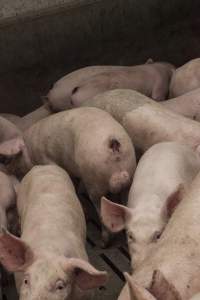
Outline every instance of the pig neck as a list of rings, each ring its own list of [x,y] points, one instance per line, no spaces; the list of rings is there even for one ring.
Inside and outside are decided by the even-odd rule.
[[[84,248],[85,237],[84,226],[85,228],[84,217],[80,213],[80,211],[74,212],[73,202],[70,205],[70,198],[66,205],[66,199],[60,199],[52,195],[44,195],[36,198],[34,202],[28,204],[21,217],[22,225],[22,239],[29,244],[36,257],[45,257],[51,255],[64,255],[67,257],[77,257],[87,259],[87,255]]]

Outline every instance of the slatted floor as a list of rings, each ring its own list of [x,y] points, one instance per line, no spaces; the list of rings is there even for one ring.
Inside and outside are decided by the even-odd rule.
[[[109,274],[109,279],[107,285],[99,288],[94,296],[95,300],[116,300],[118,295],[124,284],[123,271],[130,271],[130,261],[124,235],[123,233],[115,236],[114,237],[110,247],[106,249],[103,249],[100,247],[101,243],[101,228],[95,216],[95,211],[91,212],[91,207],[87,222],[87,250],[90,260],[93,265],[99,269],[103,270],[107,270]],[[16,300],[18,299],[15,288],[14,283],[13,277],[6,275],[3,271],[2,296],[0,300]]]

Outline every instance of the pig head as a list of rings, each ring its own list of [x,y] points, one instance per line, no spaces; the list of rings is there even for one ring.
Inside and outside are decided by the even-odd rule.
[[[107,279],[107,275],[106,272],[99,271],[96,269],[88,262],[78,258],[68,258],[64,256],[60,256],[60,257],[49,255],[49,257],[39,258],[34,253],[34,252],[25,242],[20,239],[15,237],[4,230],[0,237],[0,261],[7,270],[11,272],[15,272],[17,277],[23,279],[18,287],[20,294],[20,300],[68,300],[66,299],[74,300],[83,299],[83,292],[103,285]]]

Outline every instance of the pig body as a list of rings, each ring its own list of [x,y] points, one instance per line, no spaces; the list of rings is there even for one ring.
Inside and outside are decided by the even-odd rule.
[[[146,96],[134,90],[126,89],[118,89],[114,90],[108,91],[96,96],[93,98],[82,103],[81,106],[86,107],[95,107],[106,111],[109,113],[121,124],[123,123],[123,119],[126,113],[136,109],[141,106],[148,103],[154,103],[154,101]]]
[[[0,117],[0,142],[3,142],[12,139],[16,138],[21,135],[21,131],[11,122],[5,118],[1,116]]]
[[[102,109],[108,112],[121,124],[123,124],[123,118],[125,114],[145,104],[154,104],[155,102],[151,99],[144,95],[136,91],[128,89],[115,89],[117,90],[108,91],[96,96],[93,98],[82,103],[81,106],[86,107],[94,107]],[[189,118],[199,121],[200,119],[200,88],[190,92],[179,97],[167,100],[160,103],[166,108],[174,112]]]
[[[122,66],[96,66],[84,68],[71,73],[58,81],[55,84],[47,96],[47,101],[50,107],[54,111],[59,111],[80,106],[85,101],[107,90],[110,90],[118,88],[128,88],[136,90],[158,101],[166,99],[168,94],[169,84],[174,68],[171,64],[159,62],[157,63],[149,63],[142,65],[128,67]]]
[[[192,148],[196,148],[200,143],[200,125],[198,122],[188,119],[183,116],[177,114],[157,104],[146,104],[137,109],[126,114],[123,120],[123,125],[129,134],[132,139],[134,145],[141,149],[143,151],[147,150],[148,148],[157,143],[165,141],[175,141],[186,144],[192,147]]]
[[[170,98],[176,97],[184,94],[200,87],[200,58],[196,58],[188,62],[182,66],[176,69],[174,73],[173,74],[170,85]]]
[[[21,118],[21,123],[20,128],[23,132],[24,131],[40,120],[47,117],[51,115],[51,111],[48,109],[47,105],[43,105],[32,112],[26,115]]]
[[[8,209],[14,206],[16,201],[16,192],[18,183],[19,183],[17,179],[13,176],[5,173],[6,172],[0,171],[0,225],[1,229],[2,227],[6,228],[10,226],[12,224],[8,224],[10,223],[7,219],[7,215]]]
[[[200,204],[200,200],[199,196],[200,192],[200,172],[198,174],[173,214],[162,236],[150,253],[136,271],[133,274],[131,278],[141,286],[149,289],[157,299],[163,299],[168,300],[175,299],[188,300],[200,291],[199,279],[200,273],[200,241],[199,236]],[[127,286],[122,291],[119,299],[129,299],[127,292]],[[168,294],[169,290],[174,291],[176,290],[179,295],[180,296],[175,298]],[[155,270],[159,270],[156,274],[162,273],[166,280],[165,281],[159,276],[155,276]],[[149,299],[144,297],[143,296],[142,300]],[[154,276],[153,281],[151,280],[154,272]],[[138,300],[141,298],[135,298]]]
[[[53,115],[38,122],[24,133],[24,140],[27,147],[28,158],[26,160],[24,155],[15,158],[17,159],[12,161],[10,167],[18,173],[25,174],[33,165],[54,163],[62,167],[68,171],[71,176],[81,179],[85,186],[91,199],[95,201],[108,192],[117,193],[122,189],[129,185],[136,165],[134,148],[128,135],[122,127],[107,113],[101,110],[94,108],[80,108],[64,112]]]
[[[135,269],[140,265],[148,253],[160,237],[163,231],[175,205],[180,201],[184,187],[186,188],[197,174],[200,169],[200,159],[199,154],[194,151],[187,146],[174,142],[163,142],[153,146],[143,155],[138,164],[129,194],[127,206],[128,207],[112,203],[103,203],[102,215],[102,219],[111,231],[117,231],[117,226],[120,226],[120,229],[126,229],[130,254],[132,262],[132,268]],[[116,220],[116,213],[113,214],[118,207],[118,213]]]
[[[30,127],[35,123],[40,120],[52,114],[53,113],[49,110],[47,105],[43,105],[32,112],[22,117],[16,116],[18,115],[8,114],[4,113],[0,114],[0,116],[7,120],[16,126],[19,130],[24,131]]]
[[[200,121],[200,88],[198,88],[175,98],[162,102],[163,106],[164,106],[169,109],[184,116],[195,120]]]
[[[50,165],[48,166],[36,166],[27,174],[20,185],[17,202],[18,209],[21,221],[21,228],[22,232],[21,239],[17,239],[5,231],[0,237],[1,261],[6,268],[16,274],[17,287],[20,295],[20,300],[34,300],[38,299],[43,300],[47,299],[68,300],[88,299],[89,295],[85,290],[96,287],[100,284],[104,284],[106,279],[106,272],[99,272],[88,263],[88,257],[85,249],[86,227],[84,215],[70,178],[64,170],[57,166]],[[13,247],[14,251],[9,251]]]
[[[17,115],[4,113],[1,113],[0,116],[6,119],[17,126],[19,129],[21,126],[21,117]]]

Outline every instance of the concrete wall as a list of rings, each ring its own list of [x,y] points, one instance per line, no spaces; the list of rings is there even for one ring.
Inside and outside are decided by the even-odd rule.
[[[156,60],[166,60],[179,65],[192,58],[200,56],[199,28],[200,22],[200,0],[194,0],[95,0],[37,0],[33,1],[17,0],[0,0],[0,98],[0,111],[24,113],[31,110],[40,104],[40,95],[44,95],[53,82],[66,73],[82,66],[97,64],[135,64],[144,62],[147,58],[151,57]]]

